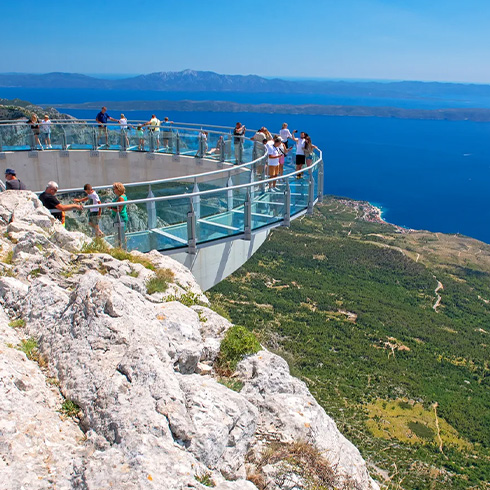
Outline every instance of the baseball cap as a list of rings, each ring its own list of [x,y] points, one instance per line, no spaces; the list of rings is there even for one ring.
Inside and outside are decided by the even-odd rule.
[[[15,177],[16,173],[15,170],[8,168],[5,171],[5,175],[14,175]]]

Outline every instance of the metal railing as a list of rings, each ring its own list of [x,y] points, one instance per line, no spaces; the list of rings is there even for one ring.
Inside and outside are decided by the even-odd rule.
[[[147,197],[130,199],[122,203],[110,202],[85,206],[85,210],[113,208],[112,217],[102,212],[101,225],[109,243],[127,248],[147,251],[154,248],[164,251],[186,248],[189,253],[195,253],[197,248],[216,241],[240,238],[249,240],[255,231],[280,225],[289,226],[292,219],[305,213],[312,213],[314,205],[323,196],[323,157],[321,151],[316,154],[310,166],[296,171],[292,162],[285,166],[286,174],[275,178],[266,178],[267,155],[262,144],[232,134],[233,128],[198,124],[174,123],[168,127],[160,126],[160,134],[155,135],[153,131],[146,131],[142,148],[134,144],[141,121],[128,121],[128,130],[113,123],[100,128],[100,124],[77,120],[51,122],[51,146],[62,151],[75,151],[79,149],[110,151],[185,154],[213,160],[224,167],[211,171],[157,180],[125,183],[125,187],[136,195],[147,192]],[[0,121],[0,151],[35,151],[36,141],[31,127],[24,122]],[[95,229],[84,214],[70,213],[66,227],[89,233]],[[82,192],[81,188],[59,190],[58,195],[62,199],[74,193]],[[126,223],[117,210],[121,206],[126,206],[129,217]],[[111,185],[93,187],[109,197]],[[109,144],[99,148],[100,138],[107,139]],[[171,194],[154,196],[165,191]],[[298,179],[304,172],[307,178]],[[214,151],[208,151],[214,142]]]

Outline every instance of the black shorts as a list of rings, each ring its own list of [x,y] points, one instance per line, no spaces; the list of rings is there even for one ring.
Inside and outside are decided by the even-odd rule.
[[[88,214],[89,219],[89,223],[96,225],[99,223],[100,219],[99,213],[97,212],[89,212],[89,216]]]
[[[305,165],[305,155],[296,155],[296,164],[297,166],[301,166]]]
[[[284,141],[281,140],[285,147],[285,148],[289,148],[288,143],[289,141],[288,140]]]

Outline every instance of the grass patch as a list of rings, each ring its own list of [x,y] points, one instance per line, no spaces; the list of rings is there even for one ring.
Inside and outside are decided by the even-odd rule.
[[[41,268],[36,268],[32,270],[29,273],[30,276],[35,278],[42,274],[42,272]]]
[[[15,277],[15,273],[9,268],[2,268],[4,269],[0,270],[0,276],[7,277]]]
[[[244,385],[244,383],[240,380],[228,377],[219,377],[217,381],[221,384],[232,390],[236,392],[240,392]]]
[[[420,403],[409,404],[406,400],[378,400],[367,406],[368,419],[366,424],[372,434],[376,437],[411,444],[438,444],[435,413],[433,409],[427,409]],[[469,450],[472,446],[466,440],[462,439],[456,430],[442,418],[438,417],[442,443],[445,447],[450,446],[463,450]]]
[[[195,305],[199,305],[204,306],[206,305],[199,299],[199,295],[192,292],[188,292],[180,296],[172,295],[168,296],[165,300],[166,302],[177,301],[188,307]]]
[[[157,292],[164,292],[168,289],[168,284],[173,280],[174,276],[172,271],[168,269],[160,269],[155,270],[155,275],[146,281],[147,294],[151,295]]]
[[[133,277],[135,278],[139,276],[139,273],[136,271],[132,271],[127,273],[128,276]]]
[[[218,368],[223,371],[234,371],[237,365],[245,356],[253,354],[259,351],[261,347],[254,333],[253,333],[243,326],[232,326],[226,333],[220,345],[220,350],[217,361]]]
[[[130,261],[132,263],[138,263],[142,265],[147,269],[155,271],[157,269],[150,260],[143,256],[137,256],[119,247],[111,248],[103,238],[94,238],[91,242],[84,245],[81,250],[82,253],[105,253],[110,255],[114,258],[121,261],[126,260]]]
[[[11,250],[3,257],[2,262],[6,264],[11,265],[13,264],[13,251]]]
[[[361,490],[362,486],[347,478],[340,478],[331,464],[318,449],[306,442],[297,442],[293,443],[272,443],[265,449],[257,461],[252,461],[256,466],[256,472],[247,477],[261,490],[266,490],[267,487],[262,469],[267,465],[276,465],[277,473],[275,479],[281,488],[292,488],[299,477],[302,481],[301,488],[305,490]]]
[[[38,363],[41,368],[47,366],[47,362],[45,358],[40,354],[39,349],[38,343],[36,339],[32,337],[20,340],[22,342],[15,347],[26,354],[27,358]]]
[[[195,479],[200,483],[205,486],[210,487],[214,487],[216,486],[214,481],[212,478],[210,473],[206,473],[199,475],[195,475]]]
[[[79,416],[80,408],[76,403],[69,399],[66,399],[63,403],[59,412],[68,417],[75,417]]]
[[[108,253],[114,258],[121,261],[126,260],[130,261],[132,263],[138,263],[142,265],[146,268],[155,272],[156,268],[152,262],[144,256],[140,256],[134,255],[127,251],[121,248],[114,248],[110,249]]]
[[[25,327],[26,323],[26,322],[24,319],[20,318],[19,319],[13,320],[9,322],[9,326],[13,328],[20,328]]]
[[[81,253],[110,253],[110,247],[104,239],[100,238],[95,238],[90,242],[83,245],[81,249]]]

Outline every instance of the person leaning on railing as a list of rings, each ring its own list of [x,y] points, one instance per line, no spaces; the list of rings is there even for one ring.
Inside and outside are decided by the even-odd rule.
[[[107,112],[106,113],[107,109],[104,105],[99,112],[96,117],[96,121],[99,123],[99,141],[103,134],[105,135],[106,145],[107,146],[109,146],[108,141],[108,137],[107,122],[108,120],[116,122],[118,122],[117,120],[109,116]],[[99,143],[100,145],[100,140]]]
[[[45,191],[39,195],[39,198],[45,207],[50,211],[53,216],[61,222],[64,227],[65,225],[65,212],[76,209],[83,210],[83,204],[61,204],[59,200],[55,196],[57,192],[58,188],[58,184],[54,181],[50,181],[47,185]]]

